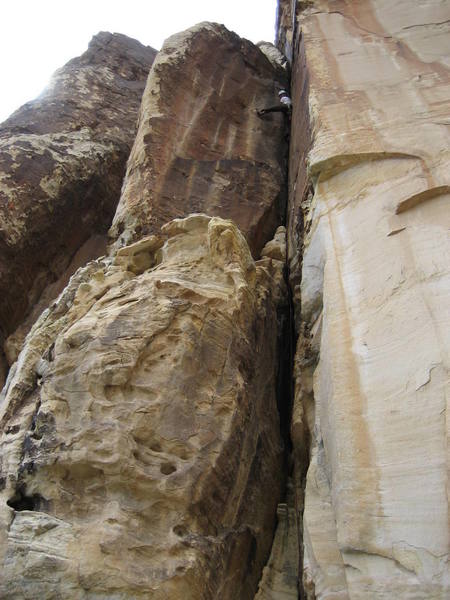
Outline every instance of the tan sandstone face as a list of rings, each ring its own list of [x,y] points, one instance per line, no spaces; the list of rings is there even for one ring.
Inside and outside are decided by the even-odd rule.
[[[274,112],[259,120],[256,110],[275,103],[277,88],[287,86],[288,69],[280,52],[267,42],[255,46],[216,24],[202,23],[167,40],[154,63],[144,92],[137,129],[107,250],[104,232],[110,223],[135,130],[134,116],[153,51],[118,35],[96,36],[88,52],[59,71],[44,98],[24,107],[0,128],[0,252],[0,321],[3,349],[12,367],[0,397],[0,597],[9,600],[168,600],[329,600],[442,600],[450,598],[448,498],[448,418],[450,340],[448,70],[450,60],[448,2],[399,0],[279,0],[277,44],[292,61],[291,93],[293,104],[287,174],[286,118]]]
[[[150,589],[153,598],[251,598],[270,548],[281,477],[281,440],[275,393],[277,338],[277,306],[285,297],[281,260],[266,258],[254,263],[244,238],[231,222],[198,214],[166,225],[167,242],[152,237],[120,250],[114,258],[94,261],[78,272],[60,298],[34,325],[2,405],[2,480],[1,545],[3,556],[2,598],[13,598],[25,590],[49,599],[56,592],[78,599],[80,586],[99,597],[147,598]]]
[[[141,107],[138,133],[131,153],[121,198],[110,233],[117,246],[138,239],[143,235],[159,232],[159,227],[172,218],[184,216],[194,211],[232,219],[244,234],[256,259],[283,218],[285,207],[285,181],[287,124],[282,113],[263,120],[257,117],[256,109],[275,103],[277,86],[285,85],[287,74],[277,60],[281,54],[272,46],[269,60],[259,48],[217,24],[202,23],[166,40],[155,61],[148,80]]]

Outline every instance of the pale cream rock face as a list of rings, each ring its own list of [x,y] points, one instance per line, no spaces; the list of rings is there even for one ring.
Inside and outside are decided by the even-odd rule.
[[[304,352],[316,363],[312,383],[314,424],[310,426],[312,456],[307,477],[304,518],[305,586],[309,598],[331,599],[442,599],[450,597],[448,494],[448,416],[450,349],[450,290],[449,71],[449,3],[428,1],[417,3],[370,0],[358,2],[316,1],[300,17],[309,76],[311,121],[313,138],[308,164],[314,187],[305,233],[301,291],[302,320],[307,333],[297,350],[297,375],[293,433],[311,418],[309,381],[312,371]]]
[[[263,249],[261,255],[267,257],[272,258],[280,261],[284,263],[286,259],[286,228],[283,226],[279,226],[276,230],[274,238],[267,243]]]
[[[277,302],[286,302],[282,261],[267,256],[255,264],[244,237],[231,222],[198,214],[165,225],[166,242],[153,235],[119,251],[114,257],[91,262],[77,272],[55,304],[36,322],[5,388],[2,402],[0,538],[2,598],[130,599],[141,598],[186,600],[252,598],[270,550],[281,483],[281,440],[275,393],[277,345]]]

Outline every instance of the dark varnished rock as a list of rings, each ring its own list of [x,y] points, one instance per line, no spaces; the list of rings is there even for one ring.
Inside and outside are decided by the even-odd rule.
[[[258,256],[262,247],[271,237],[284,216],[284,181],[286,117],[279,112],[260,119],[256,113],[257,109],[277,102],[277,90],[286,85],[286,71],[279,65],[270,61],[258,47],[217,24],[203,23],[166,40],[151,70],[141,107],[139,128],[130,158],[122,195],[110,234],[119,246],[159,230],[162,224],[175,217],[182,217],[195,211],[232,219],[245,235],[254,256]]]
[[[106,232],[118,201],[126,161],[134,136],[137,113],[147,75],[156,51],[122,35],[103,32],[94,37],[85,53],[69,62],[55,73],[48,87],[39,98],[22,106],[0,126],[0,334],[3,341],[22,322],[45,288],[65,274],[63,285],[73,270],[66,271],[76,252],[93,236]],[[16,342],[9,352],[9,360],[14,360],[20,343]],[[96,252],[100,244],[91,244]],[[86,258],[93,258],[90,249]]]

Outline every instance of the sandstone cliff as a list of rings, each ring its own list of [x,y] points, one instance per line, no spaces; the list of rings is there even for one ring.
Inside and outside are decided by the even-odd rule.
[[[30,598],[79,598],[83,588],[90,598],[251,598],[270,548],[281,477],[281,443],[276,401],[277,306],[284,297],[283,262],[268,257],[255,264],[243,237],[231,222],[199,215],[165,225],[166,243],[154,236],[122,249],[113,258],[95,261],[79,271],[56,303],[35,323],[7,391],[2,411],[1,523],[3,564],[2,598]]]
[[[9,365],[16,359],[25,334],[38,315],[61,290],[77,267],[105,250],[105,234],[111,222],[119,197],[126,162],[134,137],[138,108],[149,70],[157,51],[119,34],[101,33],[93,38],[87,51],[56,72],[49,86],[39,98],[23,106],[0,126],[0,336],[3,340],[21,324],[33,306],[38,303],[28,320],[5,347]]]
[[[256,110],[276,100],[277,89],[286,85],[286,70],[274,60],[269,60],[259,48],[219,25],[202,23],[168,39],[157,56],[149,77],[141,108],[138,133],[130,157],[122,195],[110,233],[113,239],[119,238],[116,246],[133,241],[145,234],[158,232],[161,226],[170,219],[194,212],[201,212],[233,219],[247,239],[254,256],[258,257],[263,246],[271,238],[285,211],[286,123],[282,113],[263,120],[258,118]]]
[[[5,598],[254,600],[446,599],[450,596],[448,496],[448,420],[450,332],[448,91],[449,87],[448,8],[445,3],[376,0],[280,0],[277,21],[278,51],[267,42],[255,46],[216,24],[202,23],[167,40],[152,67],[143,97],[137,133],[129,160],[120,201],[111,226],[109,254],[79,268],[56,301],[36,321],[0,397],[0,597]],[[291,72],[292,103],[288,174],[286,170],[286,117],[276,113],[259,120],[254,110],[272,104]],[[26,221],[20,237],[32,246],[35,231]],[[95,205],[88,214],[108,226]]]
[[[309,446],[310,462],[307,473],[303,521],[304,583],[307,598],[445,598],[449,597],[448,445],[449,293],[449,140],[448,133],[449,39],[448,4],[428,1],[415,4],[377,0],[354,2],[320,0],[299,5],[304,9],[298,20],[292,85],[294,105],[290,162],[288,249],[299,339],[296,360],[296,393],[292,426],[298,502],[302,506],[302,476],[308,464],[304,448]],[[309,143],[304,135],[310,129]]]
[[[286,429],[286,409],[280,422],[278,408],[284,403],[280,333],[286,327],[288,299],[284,276],[286,231],[280,226],[285,208],[286,123],[282,114],[260,121],[255,110],[276,97],[276,87],[287,84],[281,55],[272,45],[261,49],[214,24],[203,24],[167,40],[151,71],[141,109],[139,129],[130,160],[122,197],[110,235],[119,235],[109,256],[94,260],[76,272],[65,289],[35,323],[3,390],[0,412],[0,501],[1,596],[5,598],[133,598],[252,599],[270,552],[284,475],[282,428]],[[174,215],[184,216],[198,209],[234,218],[244,234],[230,221],[198,214],[164,223]],[[192,175],[179,171],[182,162]]]

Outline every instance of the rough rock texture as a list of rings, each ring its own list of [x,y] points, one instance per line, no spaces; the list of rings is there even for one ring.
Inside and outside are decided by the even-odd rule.
[[[308,598],[444,599],[450,597],[448,487],[448,420],[450,333],[449,157],[448,112],[450,38],[448,3],[428,0],[412,5],[409,1],[365,0],[354,2],[320,0],[304,3],[295,53],[292,88],[294,107],[290,162],[288,249],[297,319],[296,393],[292,426],[298,495],[309,446],[310,462],[306,483],[304,519],[304,586]],[[312,131],[310,149],[307,131]]]
[[[296,5],[299,3],[294,0],[278,0],[275,30],[276,28],[277,45],[282,53],[292,62],[294,55],[294,44],[293,42],[295,34],[295,23]]]
[[[299,564],[299,542],[297,532],[297,515],[294,503],[294,491],[292,485],[289,481],[287,501],[279,504],[277,510],[278,523],[269,560],[263,574],[255,600],[298,600],[299,596],[298,576]]]
[[[450,343],[450,210],[448,115],[449,66],[448,3],[428,0],[418,3],[382,0],[281,0],[277,25],[279,47],[292,58],[292,119],[289,166],[289,198],[286,228],[279,227],[283,213],[284,117],[277,113],[259,121],[254,110],[274,101],[277,85],[285,85],[288,68],[271,45],[254,46],[217,25],[203,24],[168,39],[150,74],[121,200],[112,228],[112,254],[78,270],[55,303],[36,321],[0,398],[0,545],[2,598],[245,600],[280,600],[299,596],[310,600],[443,600],[450,597],[448,487],[448,418]],[[292,313],[295,317],[296,353],[291,377]],[[293,455],[283,454],[281,439],[290,430]],[[163,221],[197,210],[211,212],[173,220],[158,233]],[[286,294],[283,276],[287,254],[291,292]],[[281,496],[287,474],[293,485]],[[295,397],[290,421],[290,391]]]
[[[265,55],[277,70],[281,67],[285,71],[287,76],[289,75],[288,71],[289,67],[289,63],[286,56],[273,44],[269,42],[263,41],[257,42],[257,46]]]
[[[56,72],[49,86],[39,98],[23,106],[0,126],[0,337],[4,339],[22,322],[43,291],[53,284],[54,288],[50,296],[43,299],[21,331],[7,345],[8,363],[15,361],[25,333],[51,297],[61,291],[76,268],[87,260],[103,253],[106,246],[104,235],[110,225],[118,201],[127,158],[134,138],[138,108],[149,70],[157,51],[119,34],[101,33],[93,38],[87,51]]]
[[[271,237],[284,216],[285,204],[285,116],[279,113],[259,119],[255,110],[277,102],[277,88],[286,85],[286,70],[275,60],[269,60],[259,48],[219,25],[203,23],[166,40],[156,59],[149,77],[141,108],[139,129],[129,162],[122,195],[111,231],[112,239],[119,238],[116,247],[157,231],[168,220],[194,212],[202,212],[232,219],[246,236],[254,257],[258,257],[263,246]]]
[[[255,264],[244,237],[230,221],[196,215],[165,225],[166,242],[154,235],[122,248],[111,258],[97,259],[78,271],[57,301],[36,322],[5,388],[1,407],[0,546],[2,557],[0,596],[5,599],[88,598],[214,599],[229,600],[252,598],[270,549],[282,475],[280,428],[276,403],[277,343],[277,306],[286,302],[282,260],[266,256]],[[273,243],[267,253],[280,255]]]

